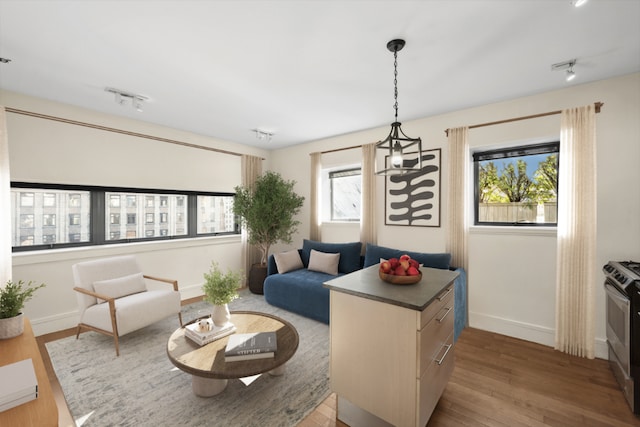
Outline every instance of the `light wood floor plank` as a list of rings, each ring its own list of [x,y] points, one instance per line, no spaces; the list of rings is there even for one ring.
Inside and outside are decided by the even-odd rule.
[[[627,427],[640,426],[640,419],[632,414],[606,360],[599,359],[591,360],[570,356],[541,345],[467,327],[462,333],[455,347],[456,365],[449,383],[427,427],[494,427],[498,426],[513,427],[521,426],[532,427],[557,426],[574,427]],[[72,426],[73,422],[44,344],[74,334],[74,329],[37,337],[59,407],[61,427]],[[336,419],[336,397],[333,393],[298,425],[302,427],[348,427]]]

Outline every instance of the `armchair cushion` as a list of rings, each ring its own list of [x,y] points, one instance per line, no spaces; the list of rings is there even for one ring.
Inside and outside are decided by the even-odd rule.
[[[93,283],[94,291],[97,293],[113,298],[118,298],[137,293],[146,291],[146,283],[142,273],[136,273],[134,274],[112,279],[97,281]],[[98,303],[102,303],[106,301],[98,298],[97,298]]]

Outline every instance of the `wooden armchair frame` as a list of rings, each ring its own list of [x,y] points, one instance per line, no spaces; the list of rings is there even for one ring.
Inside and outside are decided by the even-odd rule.
[[[82,323],[78,323],[77,328],[76,339],[78,339],[82,330],[89,330],[113,337],[116,351],[116,356],[119,356],[119,342],[118,327],[116,317],[116,309],[115,302],[117,298],[111,297],[91,291],[81,287],[76,286],[73,289],[78,292],[104,300],[109,306],[110,317],[112,326],[112,332]],[[176,280],[161,278],[147,275],[143,275],[143,278],[173,285],[174,291],[179,292],[178,281]],[[182,315],[180,311],[178,314],[180,326],[183,327]]]

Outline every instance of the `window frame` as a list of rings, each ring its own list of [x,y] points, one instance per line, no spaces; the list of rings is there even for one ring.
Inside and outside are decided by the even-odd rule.
[[[205,233],[197,232],[196,226],[197,206],[197,196],[208,196],[233,197],[236,193],[173,190],[127,187],[117,187],[42,183],[11,181],[10,190],[55,190],[71,192],[80,191],[90,193],[90,240],[85,242],[76,242],[54,243],[25,246],[12,246],[12,252],[23,252],[78,247],[133,243],[153,241],[188,239],[227,235],[240,235],[240,228],[238,219],[234,217],[234,231]],[[114,240],[105,239],[107,202],[104,195],[109,192],[150,194],[157,195],[184,195],[187,203],[186,213],[187,217],[187,233],[183,235],[145,237],[125,238]]]
[[[483,161],[523,157],[544,154],[556,154],[558,160],[557,171],[556,204],[556,221],[557,219],[557,204],[560,197],[559,188],[560,164],[560,140],[554,140],[540,143],[526,144],[515,145],[501,148],[485,149],[478,149],[472,152],[473,182],[473,191],[474,203],[473,207],[474,221],[474,226],[505,227],[536,227],[553,228],[557,227],[557,223],[547,222],[543,223],[533,222],[509,222],[479,221],[479,163]]]
[[[334,179],[344,177],[360,176],[362,186],[362,166],[348,166],[341,168],[334,168],[327,170],[327,178],[329,186],[329,222],[338,222],[357,223],[361,221],[361,212],[359,218],[335,218],[334,211]],[[362,204],[362,200],[360,200],[361,206]],[[340,175],[342,176],[335,176]]]

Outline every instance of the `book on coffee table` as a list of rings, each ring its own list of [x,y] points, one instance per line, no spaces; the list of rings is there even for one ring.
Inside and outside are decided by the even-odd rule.
[[[263,332],[239,334],[235,334],[229,338],[225,351],[225,361],[236,361],[266,358],[273,358],[277,349],[277,340],[276,333],[272,331],[270,332]]]
[[[205,345],[235,332],[237,328],[230,322],[228,322],[224,325],[219,327],[214,325],[210,331],[201,331],[197,321],[196,323],[185,325],[185,336],[201,346]]]
[[[38,386],[32,359],[29,358],[10,364],[0,367],[0,412],[4,411],[37,398],[38,396]]]

